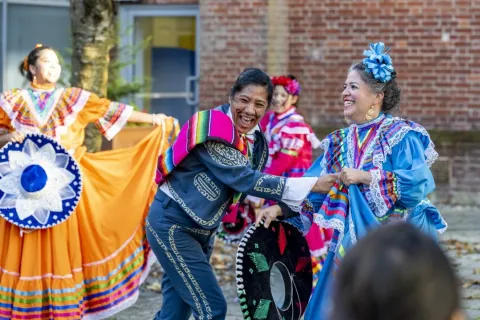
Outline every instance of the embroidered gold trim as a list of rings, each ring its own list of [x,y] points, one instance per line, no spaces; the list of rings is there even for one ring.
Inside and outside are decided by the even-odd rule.
[[[265,162],[267,158],[268,145],[264,144],[263,149],[263,150],[260,161],[259,162],[258,169],[260,170],[263,166],[263,165]]]
[[[199,319],[203,319],[205,318],[202,307],[199,300],[190,284],[182,271],[177,264],[171,253],[169,252],[167,247],[150,224],[147,219],[146,224],[148,229],[152,234],[155,238],[160,247],[162,248],[165,253],[167,257],[175,268],[175,269],[180,276],[184,282],[192,297],[196,306],[197,311],[199,315]],[[172,250],[173,252],[173,247]]]
[[[169,238],[170,246],[181,266],[183,270],[187,275],[199,295],[206,310],[207,314],[207,319],[212,319],[212,311],[207,299],[205,295],[197,281],[189,269],[183,258],[178,250],[177,250],[174,238],[174,233],[178,226],[173,224],[169,231]]]
[[[180,205],[183,210],[197,223],[202,226],[206,227],[215,225],[224,212],[227,206],[231,200],[229,197],[220,207],[212,219],[208,221],[201,218],[196,215],[179,196],[173,188],[168,180],[166,181],[168,189],[176,202]]]
[[[249,160],[239,151],[232,147],[227,146],[226,144],[214,141],[210,141],[205,144],[207,151],[210,156],[215,162],[225,166],[246,166]]]
[[[183,227],[184,229],[193,233],[199,234],[201,235],[210,236],[213,232],[208,230],[202,229],[193,228]]]
[[[266,174],[259,179],[258,179],[254,188],[255,191],[274,195],[278,195],[281,196],[282,194],[283,187],[285,184],[285,178],[275,176]],[[262,184],[267,180],[273,179],[277,179],[278,177],[279,181],[279,182],[276,189],[272,189],[268,187],[262,187]]]
[[[210,201],[214,201],[218,199],[220,195],[220,189],[211,179],[205,172],[202,172],[197,174],[194,178],[194,185],[197,189],[204,197]]]

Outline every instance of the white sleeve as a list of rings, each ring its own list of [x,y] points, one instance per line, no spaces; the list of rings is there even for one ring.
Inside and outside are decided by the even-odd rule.
[[[300,207],[303,201],[308,195],[318,179],[318,177],[304,177],[302,178],[287,178],[285,188],[282,197],[281,201],[286,204],[293,209],[294,208]]]

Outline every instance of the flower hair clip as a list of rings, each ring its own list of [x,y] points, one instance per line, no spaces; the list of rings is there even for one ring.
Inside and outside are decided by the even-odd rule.
[[[284,76],[279,76],[277,77],[272,77],[272,82],[274,86],[275,86],[279,85],[284,87],[287,92],[292,95],[298,96],[300,92],[301,88],[299,83],[297,80]]]
[[[379,42],[370,44],[370,50],[365,50],[363,55],[368,57],[363,59],[363,63],[366,67],[366,71],[372,73],[375,79],[379,81],[384,83],[390,81],[396,77],[396,73],[393,66],[392,61],[388,53],[390,48],[385,46],[384,42]]]

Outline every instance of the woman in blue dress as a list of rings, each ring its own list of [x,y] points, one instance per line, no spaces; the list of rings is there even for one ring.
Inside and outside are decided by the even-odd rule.
[[[382,42],[369,45],[371,50],[365,50],[363,61],[353,64],[348,72],[342,95],[345,119],[351,125],[332,133],[323,140],[321,146],[324,151],[304,176],[318,176],[335,173],[340,175],[328,194],[311,193],[298,210],[313,213],[317,224],[322,227],[335,229],[332,243],[318,282],[308,305],[305,316],[306,320],[335,318],[331,311],[331,288],[334,275],[346,252],[362,237],[370,230],[385,224],[403,220],[410,222],[426,233],[437,239],[437,233],[442,233],[448,227],[437,210],[426,197],[436,188],[430,167],[438,155],[426,130],[417,123],[392,116],[391,112],[398,106],[400,99],[400,90],[395,79],[396,73],[386,47]],[[257,221],[264,218],[270,220],[282,215],[280,208],[275,206],[258,212]]]

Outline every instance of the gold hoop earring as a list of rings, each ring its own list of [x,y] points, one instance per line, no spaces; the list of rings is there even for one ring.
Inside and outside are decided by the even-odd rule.
[[[350,123],[351,125],[351,119],[349,119],[346,117],[344,117],[344,122],[349,125]]]
[[[37,81],[36,76],[33,76],[33,81],[31,82],[35,85],[37,85]]]
[[[365,120],[368,121],[372,120],[374,115],[374,107],[373,104],[367,112],[366,117],[365,115]]]

